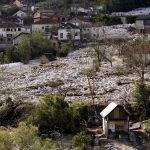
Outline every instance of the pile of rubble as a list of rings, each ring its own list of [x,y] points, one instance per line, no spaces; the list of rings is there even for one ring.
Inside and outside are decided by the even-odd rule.
[[[55,61],[44,64],[41,65],[39,60],[35,60],[30,62],[30,64],[26,65],[19,63],[3,65],[3,78],[0,82],[1,82],[0,87],[0,91],[1,95],[0,96],[1,100],[7,95],[11,96],[14,100],[17,99],[33,102],[38,102],[40,96],[47,94],[61,93],[66,95],[66,100],[71,101],[75,99],[80,99],[84,101],[91,101],[91,97],[87,79],[85,75],[81,74],[82,69],[92,65],[93,61],[89,55],[89,51],[92,51],[92,48],[87,48],[83,49],[80,49],[71,53],[65,58],[59,58]],[[139,78],[135,74],[119,75],[117,67],[115,64],[112,68],[109,64],[105,63],[100,68],[96,75],[94,80],[95,86],[95,102],[98,103],[120,100],[130,98],[133,92],[135,85],[135,81]]]

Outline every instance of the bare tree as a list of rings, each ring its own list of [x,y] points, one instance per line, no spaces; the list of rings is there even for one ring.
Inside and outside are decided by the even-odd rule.
[[[112,45],[111,46],[110,42],[105,42],[106,38],[105,40],[101,40],[100,42],[100,40],[96,40],[94,46],[94,48],[98,62],[99,62],[99,67],[101,62],[102,61],[106,61],[110,63],[111,67],[113,66],[113,62],[112,58],[114,54],[114,49]]]
[[[137,72],[141,80],[144,81],[145,77],[144,76],[147,69],[150,64],[150,41],[149,41],[145,39],[136,39],[136,40],[131,42],[131,41],[126,44],[126,45],[123,49],[123,54],[125,57],[125,61],[127,64],[132,70]]]
[[[90,68],[85,68],[81,70],[81,73],[85,75],[87,79],[88,83],[88,85],[92,99],[93,106],[94,104],[95,106],[94,95],[95,95],[94,90],[95,90],[94,77],[96,72],[94,68],[92,67],[88,67]]]

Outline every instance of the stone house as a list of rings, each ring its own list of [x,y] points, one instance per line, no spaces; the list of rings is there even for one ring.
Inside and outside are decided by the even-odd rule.
[[[109,104],[100,114],[102,117],[103,127],[103,131],[104,135],[108,138],[120,138],[125,137],[123,138],[128,138],[129,132],[129,113],[124,107],[113,102]]]
[[[60,25],[58,29],[58,40],[63,41],[69,40],[70,38],[70,40],[79,41],[81,38],[81,32],[79,27],[73,24],[69,23],[64,23],[60,24]]]

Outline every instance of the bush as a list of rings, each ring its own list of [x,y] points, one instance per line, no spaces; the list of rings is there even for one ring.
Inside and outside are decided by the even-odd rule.
[[[38,136],[38,129],[35,127],[31,125],[27,126],[24,122],[20,122],[18,127],[12,131],[11,132],[7,130],[0,130],[0,150],[11,150],[15,149],[22,150],[57,150],[56,145],[51,141],[53,140],[49,139],[41,140]]]
[[[18,60],[24,63],[28,63],[31,57],[31,50],[30,41],[28,37],[26,36],[22,36],[21,38],[21,42],[20,43],[16,49],[15,51],[17,56],[17,59],[20,59]]]
[[[89,140],[86,134],[82,132],[81,132],[77,134],[73,137],[72,141],[74,149],[75,150],[86,150],[88,148],[88,144]]]
[[[61,44],[61,48],[57,51],[58,55],[58,56],[62,57],[66,57],[68,54],[72,46],[72,44],[70,40],[69,42],[65,42]]]
[[[88,110],[87,105],[84,104],[79,102],[74,102],[70,107],[67,102],[64,101],[64,97],[63,96],[55,95],[50,95],[42,98],[38,106],[35,108],[33,116],[29,117],[31,118],[31,122],[39,127],[39,130],[40,134],[45,134],[45,133],[50,135],[52,131],[67,132],[73,132],[80,131],[86,124],[87,119],[88,121]]]
[[[88,119],[88,106],[85,104],[79,101],[74,101],[71,105],[72,115],[72,119],[73,121],[72,126],[72,130],[76,132],[76,131],[80,131],[82,127],[85,127],[86,125],[86,123]]]
[[[6,50],[6,56],[10,63],[11,62],[16,62],[20,61],[16,53],[16,47],[14,46],[11,47]]]
[[[57,130],[61,131],[68,130],[72,127],[70,127],[71,119],[71,115],[70,111],[69,106],[64,100],[64,97],[62,96],[54,95],[56,96],[51,95],[50,96],[46,96],[41,100],[39,105],[37,107],[35,111],[34,118],[34,123],[39,127],[39,131],[42,133],[44,131],[46,131],[46,133],[50,132],[52,130]]]
[[[10,134],[9,131],[5,130],[0,130],[0,150],[12,150],[13,148],[13,142]]]
[[[51,54],[56,55],[56,51],[55,50],[52,46],[51,42],[43,37],[42,33],[33,32],[31,35],[27,36],[26,35],[21,37],[21,39],[19,45],[16,47],[13,46],[13,47],[7,49],[6,51],[6,55],[10,63],[11,62],[18,62],[20,61],[24,63],[28,63],[30,59],[33,59],[42,55],[45,53],[53,53]]]
[[[32,51],[32,58],[38,57],[44,54],[45,53],[52,53],[54,56],[56,53],[55,49],[52,47],[52,46],[51,42],[43,37],[43,34],[38,32],[33,32],[30,37],[31,49],[32,49],[31,53]]]

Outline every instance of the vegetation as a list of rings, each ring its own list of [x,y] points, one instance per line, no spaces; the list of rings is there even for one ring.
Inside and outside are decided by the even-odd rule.
[[[147,85],[143,82],[141,81],[137,83],[136,88],[134,95],[134,99],[136,103],[135,106],[135,111],[140,113],[141,119],[143,120],[149,117],[150,115],[150,86]]]
[[[67,56],[72,46],[72,42],[70,41],[66,42],[65,42],[61,44],[61,48],[59,50],[58,48],[57,54],[58,56],[63,57]]]
[[[19,45],[16,48],[15,46],[11,47],[6,50],[6,55],[8,59],[9,62],[16,62],[20,61],[24,63],[28,63],[29,60],[40,56],[45,53],[53,53],[51,54],[56,55],[56,51],[55,50],[52,46],[51,42],[43,37],[42,33],[34,32],[30,35],[23,35],[20,39]]]
[[[20,122],[18,127],[15,129],[11,131],[7,130],[0,130],[0,149],[3,150],[11,150],[15,148],[15,149],[24,150],[57,150],[56,145],[49,139],[47,139],[43,140],[39,138],[37,132],[38,134],[38,129],[35,127],[31,125],[27,126],[24,122]]]
[[[124,63],[125,61],[130,69],[131,69],[138,74],[141,80],[144,81],[145,77],[144,76],[147,68],[150,64],[149,55],[148,56],[149,51],[150,43],[148,40],[144,39],[138,39],[132,42],[130,41],[126,43],[122,50],[122,54],[124,57]]]
[[[31,116],[31,120],[33,123],[34,124],[39,127],[39,131],[41,134],[45,133],[50,135],[51,133],[51,131],[59,131],[60,133],[75,132],[79,131],[85,126],[86,122],[88,119],[88,108],[85,104],[77,102],[70,105],[66,102],[65,103],[64,98],[63,96],[55,95],[44,96],[41,100],[38,106],[35,108],[33,116]]]
[[[89,140],[87,136],[84,132],[81,132],[77,134],[73,137],[72,141],[74,149],[75,150],[86,150],[88,148],[88,144]]]

